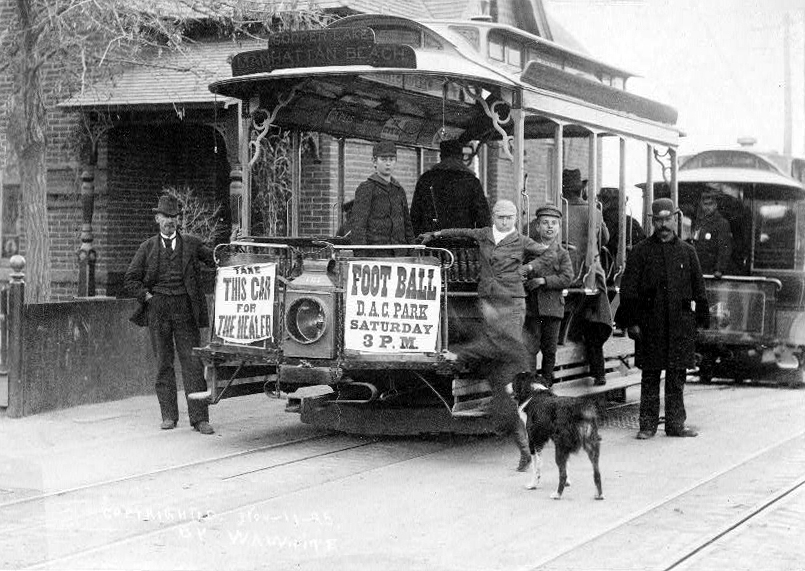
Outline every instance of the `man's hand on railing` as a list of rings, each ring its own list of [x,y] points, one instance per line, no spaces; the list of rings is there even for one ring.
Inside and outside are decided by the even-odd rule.
[[[419,234],[416,238],[416,243],[421,244],[426,244],[434,239],[436,232],[426,232],[425,233]]]

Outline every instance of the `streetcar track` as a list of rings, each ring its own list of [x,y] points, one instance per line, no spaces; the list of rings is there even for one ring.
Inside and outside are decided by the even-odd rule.
[[[28,503],[32,503],[48,499],[85,491],[125,482],[132,481],[152,476],[224,461],[265,451],[335,437],[339,433],[331,432],[326,434],[319,434],[258,447],[222,455],[164,467],[149,471],[132,474],[111,479],[35,495],[0,503],[0,510],[10,507]]]
[[[73,559],[86,556],[135,541],[162,534],[185,527],[195,525],[202,521],[209,521],[220,518],[270,502],[289,494],[296,494],[321,485],[321,482],[312,482],[308,484],[280,494],[248,502],[209,514],[196,519],[182,520],[150,530],[137,533],[93,547],[88,548],[23,567],[20,569],[39,569],[57,566]],[[401,463],[419,459],[434,454],[438,454],[446,450],[467,444],[466,442],[460,445],[446,444],[441,445],[435,450],[430,450],[423,453],[390,462],[363,470],[346,474],[326,481],[328,485]],[[296,460],[282,463],[281,465],[287,465],[372,445],[380,444],[381,440],[374,440],[369,442]]]
[[[618,520],[601,531],[597,531],[557,553],[552,553],[535,564],[530,564],[525,568],[531,571],[537,571],[544,566],[587,545],[665,505],[669,504],[698,488],[702,487],[772,451],[787,445],[791,442],[805,436],[805,429],[782,441],[770,445],[739,461],[684,488]],[[805,484],[805,477],[801,477],[781,492],[779,491],[772,495],[770,500],[762,502],[761,507],[751,508],[749,516],[742,514],[738,519],[744,518],[748,521],[781,499]],[[697,552],[701,551],[707,545],[699,545],[682,556],[669,567],[663,567],[661,571],[668,571],[678,566]],[[737,529],[741,522],[722,527],[720,531],[712,535],[706,544],[711,544],[718,539],[725,536],[731,531]]]
[[[736,531],[748,525],[751,521],[779,503],[785,498],[805,485],[805,475],[792,484],[770,495],[767,499],[740,516],[734,521],[704,539],[696,546],[691,549],[686,553],[678,558],[668,566],[663,568],[662,571],[670,571],[678,567],[716,543],[720,540],[725,538]]]

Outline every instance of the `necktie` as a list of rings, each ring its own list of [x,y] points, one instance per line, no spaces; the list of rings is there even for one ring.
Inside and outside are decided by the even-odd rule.
[[[165,247],[168,251],[172,252],[172,239],[163,237],[163,243]]]

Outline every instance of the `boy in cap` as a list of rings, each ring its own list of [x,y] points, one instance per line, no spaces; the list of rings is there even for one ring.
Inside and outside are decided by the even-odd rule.
[[[719,279],[728,272],[732,255],[733,243],[733,238],[729,222],[719,213],[717,200],[719,193],[714,190],[708,190],[701,194],[700,209],[700,216],[696,219],[693,229],[693,241],[701,266],[703,273],[710,274]]]
[[[356,189],[350,222],[352,226],[351,243],[355,245],[384,244],[412,244],[414,237],[409,212],[406,193],[403,188],[392,175],[397,162],[397,148],[391,141],[380,141],[373,146],[373,164],[376,171]],[[392,250],[359,250],[355,253],[370,256],[404,256],[408,253],[405,249]]]
[[[645,440],[654,437],[658,426],[660,403],[659,396],[661,371],[665,369],[665,435],[676,437],[695,437],[698,432],[685,426],[686,416],[683,397],[686,369],[694,366],[696,326],[705,327],[709,324],[709,307],[702,274],[694,247],[676,237],[676,217],[680,212],[669,198],[659,198],[651,204],[653,234],[636,245],[628,259],[620,286],[621,301],[615,316],[616,325],[627,330],[629,337],[635,340],[636,365],[642,369],[640,410],[638,439]]]
[[[547,246],[546,250],[539,254],[525,266],[528,270],[526,277],[525,288],[528,292],[526,300],[525,343],[530,355],[530,370],[535,370],[537,353],[542,352],[541,374],[545,385],[549,387],[553,384],[553,370],[555,365],[558,337],[563,316],[565,303],[562,290],[570,286],[574,276],[570,255],[560,244],[559,240],[562,214],[561,210],[552,205],[545,205],[536,210],[537,241]]]

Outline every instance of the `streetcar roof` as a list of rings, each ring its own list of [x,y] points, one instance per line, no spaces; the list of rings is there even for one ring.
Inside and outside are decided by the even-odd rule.
[[[805,192],[803,185],[794,179],[772,170],[762,170],[747,168],[723,167],[712,167],[681,170],[678,173],[678,183],[687,183],[714,184],[722,183],[731,184],[750,184],[772,186],[797,190]]]

